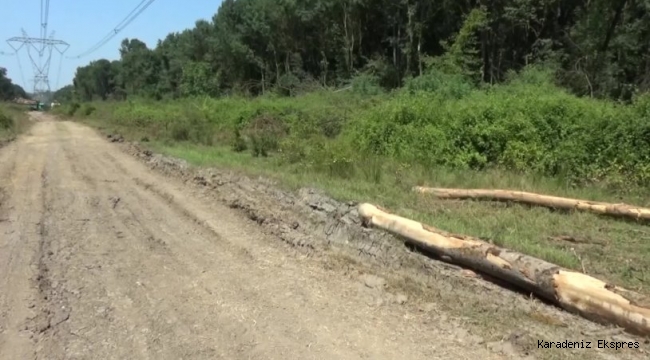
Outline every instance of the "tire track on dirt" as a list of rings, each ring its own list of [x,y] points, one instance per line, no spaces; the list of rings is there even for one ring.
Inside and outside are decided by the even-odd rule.
[[[125,175],[126,180],[114,183],[110,182],[97,191],[107,198],[109,194],[119,194],[121,200],[112,211],[126,226],[138,224],[137,228],[129,228],[129,233],[141,243],[146,238],[145,245],[153,237],[158,241],[165,243],[168,250],[162,255],[169,255],[159,260],[164,261],[157,269],[163,268],[164,277],[168,279],[180,276],[187,278],[181,283],[192,284],[193,289],[188,289],[187,294],[180,294],[184,301],[198,303],[197,305],[207,307],[206,312],[213,312],[214,305],[226,305],[224,300],[215,299],[215,286],[205,285],[207,263],[241,261],[235,258],[248,254],[234,249],[235,260],[226,241],[194,223],[189,228],[181,215],[163,199],[150,192],[142,191],[131,179],[128,171],[105,154],[94,153],[90,155],[94,160],[92,167],[88,161],[79,160],[78,163],[89,165],[80,171],[98,173],[94,166],[102,168],[108,173]],[[224,319],[222,315],[212,314],[213,321],[204,321],[204,326],[213,328],[241,339],[248,337],[246,328],[236,325],[242,320],[233,316]],[[151,308],[159,308],[158,312],[179,313],[175,317],[179,319],[195,318],[195,314],[185,312],[182,306],[175,308],[164,303],[154,301],[155,294],[139,300],[149,301]],[[190,258],[186,251],[178,251],[179,244],[185,247],[190,243],[194,243],[196,251]],[[205,354],[214,353],[215,349],[196,349],[188,346],[185,352]],[[256,295],[247,288],[239,288],[238,292],[249,299]],[[217,254],[213,251],[206,253],[205,249],[219,244],[225,252],[221,251]],[[242,348],[229,350],[234,353],[246,352],[250,346],[246,345]],[[190,232],[182,239],[178,229],[186,229]],[[247,344],[255,343],[253,338],[243,342]],[[187,334],[193,332],[190,327],[186,327]],[[156,226],[145,226],[145,222]],[[182,327],[177,324],[176,332]],[[186,286],[176,284],[181,288]],[[144,203],[148,206],[139,206]]]
[[[110,212],[116,219],[112,227],[114,229],[122,229],[114,231],[121,236],[127,233],[129,237],[140,240],[145,239],[144,244],[149,246],[149,250],[169,253],[165,243],[160,240],[160,235],[156,226],[149,226],[140,219],[141,215],[136,213],[131,207],[125,206],[121,196],[135,197],[137,203],[146,203],[147,200],[140,197],[131,187],[118,184],[117,179],[94,179],[91,174],[97,173],[93,166],[105,169],[110,173],[116,174],[119,169],[111,169],[111,164],[106,162],[102,158],[91,155],[91,157],[97,161],[92,167],[88,165],[89,163],[85,161],[79,161],[68,147],[64,147],[66,163],[70,164],[71,173],[73,174],[88,187],[90,193],[95,194],[98,203],[107,201],[110,205]],[[154,220],[158,221],[163,219],[154,219],[144,214],[145,218],[150,221]],[[101,193],[103,201],[99,199]]]
[[[179,195],[163,189],[152,182],[147,181],[137,176],[130,176],[129,180],[140,190],[135,192],[135,195],[141,198],[145,202],[155,203],[161,208],[169,208],[173,211],[174,215],[168,218],[174,219],[178,218],[188,220],[200,228],[203,235],[200,239],[207,239],[207,242],[197,242],[196,246],[207,247],[218,245],[238,256],[242,256],[244,261],[252,260],[252,244],[231,242],[226,239],[213,222],[209,220],[209,214],[202,209],[195,207],[190,208],[180,203],[175,199]],[[103,159],[106,159],[106,166],[111,167],[123,174],[130,174],[129,170],[118,162],[116,158],[109,153],[103,153]],[[153,216],[155,216],[154,212],[147,212]],[[161,224],[164,228],[165,223]]]
[[[238,217],[219,212],[221,222],[212,224],[213,229],[206,229],[202,224],[206,218],[211,221],[214,216],[170,187],[146,186],[154,183],[148,174],[133,171],[133,165],[140,166],[133,159],[117,158],[109,153],[112,147],[94,146],[92,152],[79,153],[78,163],[87,163],[94,175],[102,177],[101,172],[119,175],[118,183],[107,183],[104,192],[119,185],[121,201],[116,207],[136,207],[146,204],[146,209],[138,209],[135,214],[155,212],[166,220],[156,225],[175,236],[166,238],[171,250],[183,261],[179,263],[167,260],[162,267],[168,282],[183,273],[175,269],[177,264],[190,271],[192,276],[180,282],[178,286],[186,289],[178,294],[185,302],[195,304],[194,309],[183,307],[171,310],[162,310],[169,314],[178,313],[184,319],[194,319],[206,331],[229,334],[239,344],[222,350],[236,358],[274,358],[268,355],[271,348],[284,349],[301,358],[310,358],[319,353],[326,358],[357,358],[361,355],[349,348],[350,344],[332,334],[348,334],[349,340],[361,341],[368,334],[361,331],[365,326],[350,332],[339,323],[327,322],[328,330],[311,328],[307,319],[314,319],[321,310],[297,311],[309,302],[319,302],[325,295],[325,288],[318,284],[306,279],[281,279],[297,270],[294,265],[290,265],[283,259],[286,248],[270,250],[266,242],[258,244],[247,233],[257,233],[256,225],[238,226],[241,221]],[[291,345],[297,341],[314,345],[300,353]],[[328,339],[337,345],[335,351],[339,356],[319,342],[328,343]],[[196,316],[196,310],[205,308],[202,313],[212,314],[200,321]],[[139,200],[133,199],[124,191],[132,186]],[[311,293],[315,284],[324,292],[318,295]],[[284,288],[287,295],[269,296],[280,291],[277,287]],[[142,278],[152,277],[144,270]],[[151,289],[149,295],[155,298],[155,289]],[[256,249],[256,245],[267,245],[261,247],[262,251]],[[247,240],[234,242],[234,238]],[[180,285],[188,282],[192,287]],[[290,297],[301,299],[298,303]],[[80,158],[88,156],[88,162]],[[269,349],[271,338],[274,345]],[[188,229],[191,234],[184,234]]]
[[[108,174],[125,174],[104,160],[102,155],[93,151],[80,153],[66,147],[65,151],[67,160],[74,163],[75,177],[86,185],[92,193],[98,195],[101,199],[104,220],[109,220],[109,227],[115,231],[117,243],[113,239],[104,241],[115,243],[110,246],[118,249],[128,244],[130,249],[124,251],[135,253],[142,252],[151,253],[151,261],[160,262],[144,269],[139,263],[130,261],[129,257],[124,257],[117,275],[129,286],[121,285],[124,294],[132,303],[140,305],[150,316],[137,321],[146,324],[152,333],[177,334],[184,331],[189,339],[193,331],[191,325],[187,325],[179,319],[196,317],[182,312],[185,307],[159,300],[165,297],[158,293],[156,288],[150,288],[150,283],[163,283],[167,279],[168,285],[182,288],[196,281],[196,277],[189,272],[188,267],[198,269],[193,262],[182,263],[174,254],[166,250],[159,254],[151,251],[151,242],[164,241],[169,238],[173,230],[164,225],[160,216],[155,216],[153,209],[166,208],[166,203],[154,201],[151,195],[137,191],[137,187],[130,183],[117,178],[115,182],[101,180]],[[178,338],[167,338],[163,341],[155,335],[146,340],[146,348],[151,349],[158,356],[181,357],[196,353],[214,355],[214,348],[197,348],[196,343],[160,353],[159,348],[166,343],[179,342]],[[226,331],[242,333],[241,329],[234,328],[227,323],[237,323],[235,318],[214,327]],[[158,315],[163,313],[169,315],[177,313],[172,317],[179,320],[173,326],[157,319]],[[176,214],[170,214],[170,220],[177,230],[186,226],[176,220]],[[184,284],[169,281],[179,276],[185,277]],[[111,196],[122,200],[112,204],[106,200]],[[197,298],[187,297],[188,302],[196,302]],[[134,269],[134,271],[125,271],[121,269]],[[210,295],[202,290],[205,296]],[[150,280],[157,277],[157,281]]]
[[[42,217],[42,184],[39,178],[48,146],[35,142],[28,142],[20,152],[17,143],[13,143],[2,152],[0,158],[0,183],[4,190],[4,198],[0,207],[0,216],[4,219],[0,223],[0,292],[0,358],[17,359],[34,357],[35,341],[31,325],[33,319],[39,315],[35,305],[38,300],[38,293],[34,286],[38,272],[37,268],[40,226],[39,222]]]
[[[106,257],[117,256],[124,251],[119,244],[107,240],[107,235],[116,235],[103,226],[111,206],[108,199],[103,199],[98,192],[100,188],[90,173],[81,170],[73,150],[74,142],[57,126],[58,137],[62,138],[60,151],[49,162],[54,165],[50,175],[55,183],[51,188],[56,188],[47,201],[54,208],[52,221],[58,225],[48,231],[49,237],[61,241],[53,258],[57,271],[51,280],[66,286],[60,293],[64,295],[70,311],[69,320],[55,331],[47,332],[42,341],[41,356],[61,358],[88,358],[88,354],[105,354],[100,356],[105,359],[134,357],[145,359],[150,358],[146,349],[144,334],[125,334],[118,329],[132,328],[146,318],[130,305],[133,301],[125,295],[132,285],[125,285],[114,272],[117,265],[112,261],[106,261]],[[114,343],[99,342],[93,341],[93,334],[109,332],[117,343],[121,343],[121,348],[116,349]]]
[[[43,168],[41,174],[41,205],[43,210],[39,223],[39,242],[36,257],[37,274],[35,280],[35,286],[38,290],[39,296],[35,305],[38,310],[37,314],[31,321],[31,330],[34,334],[33,338],[37,345],[37,351],[42,351],[46,349],[50,356],[64,353],[66,342],[60,342],[46,341],[53,336],[53,332],[62,331],[58,327],[69,319],[71,309],[68,302],[69,295],[63,284],[63,279],[54,269],[61,266],[61,259],[59,255],[60,245],[51,230],[53,221],[54,203],[54,193],[48,168],[52,162],[48,162]]]

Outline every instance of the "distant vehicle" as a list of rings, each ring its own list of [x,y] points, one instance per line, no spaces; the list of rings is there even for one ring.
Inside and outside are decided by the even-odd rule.
[[[38,103],[33,104],[30,106],[30,110],[37,111],[44,111],[45,109],[45,105],[47,104],[40,102],[36,102]]]

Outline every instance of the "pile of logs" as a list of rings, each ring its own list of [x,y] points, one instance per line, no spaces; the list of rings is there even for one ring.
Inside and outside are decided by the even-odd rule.
[[[359,213],[366,226],[373,226],[387,231],[403,239],[411,245],[456,264],[500,279],[549,301],[569,311],[600,323],[616,324],[631,332],[643,335],[650,335],[650,302],[640,294],[602,281],[580,272],[572,271],[536,258],[509,250],[497,247],[482,240],[465,236],[450,234],[430,226],[392,214],[373,205],[365,203],[359,206]],[[592,211],[597,213],[645,219],[650,219],[650,209],[639,208],[623,204],[608,204],[519,192],[499,190],[473,190],[414,188],[418,192],[432,194],[441,198],[484,198],[515,201],[558,208]]]

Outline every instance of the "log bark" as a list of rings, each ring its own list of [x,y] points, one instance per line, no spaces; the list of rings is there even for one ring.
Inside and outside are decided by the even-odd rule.
[[[414,187],[413,190],[423,194],[429,194],[442,199],[470,199],[481,200],[510,201],[551,208],[584,211],[619,217],[625,217],[638,220],[650,220],[650,209],[630,205],[621,203],[617,204],[551,196],[527,192],[504,190],[478,189],[454,189],[440,188]]]
[[[407,243],[443,258],[450,262],[493,276],[534,294],[563,308],[596,322],[618,325],[633,333],[650,336],[650,303],[640,294],[614,286],[585,274],[565,269],[557,265],[523,254],[497,247],[481,240],[465,236],[450,234],[418,222],[391,214],[368,203],[359,205],[359,213],[365,226],[373,226],[387,231],[404,239]]]

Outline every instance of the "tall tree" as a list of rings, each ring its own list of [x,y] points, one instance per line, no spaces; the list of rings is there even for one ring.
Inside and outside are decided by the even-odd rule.
[[[426,58],[437,57],[445,60],[446,71],[457,71],[488,83],[503,81],[510,70],[518,70],[531,63],[540,62],[553,63],[558,69],[558,78],[561,83],[580,95],[628,99],[637,91],[647,91],[650,86],[650,2],[643,0],[439,0],[224,0],[210,20],[198,20],[193,28],[168,35],[151,49],[139,39],[125,39],[120,48],[121,59],[111,65],[111,81],[106,82],[105,62],[91,73],[79,70],[75,83],[80,96],[104,98],[111,92],[119,99],[127,96],[174,97],[201,94],[216,95],[236,91],[261,94],[273,88],[294,89],[302,83],[319,83],[323,86],[340,86],[360,73],[369,72],[377,76],[385,87],[400,87],[404,78],[423,74]],[[96,76],[95,80],[84,80],[85,76]]]
[[[22,87],[18,85],[13,83],[11,79],[7,77],[7,69],[0,66],[0,101],[5,101],[12,100],[15,98],[29,98],[25,91]]]

